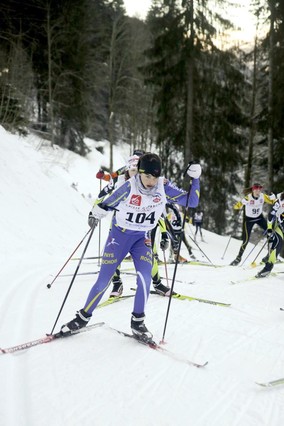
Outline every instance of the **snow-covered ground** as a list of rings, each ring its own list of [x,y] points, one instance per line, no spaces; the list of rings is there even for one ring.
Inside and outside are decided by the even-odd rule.
[[[229,237],[216,235],[204,229],[205,242],[198,241],[200,248],[217,267],[192,264],[178,266],[174,290],[191,296],[232,304],[226,307],[191,301],[172,299],[165,336],[167,349],[192,361],[209,363],[206,367],[199,369],[174,360],[103,327],[83,334],[13,354],[0,355],[0,413],[1,425],[10,426],[94,426],[150,426],[280,426],[284,424],[284,386],[261,388],[256,383],[284,377],[284,313],[278,309],[284,305],[284,277],[281,273],[261,280],[250,280],[262,266],[251,268],[251,263],[261,245],[255,249],[243,267],[227,266],[235,258],[241,242],[231,239],[225,258],[221,259]],[[0,126],[0,198],[1,206],[0,225],[1,237],[0,254],[1,258],[0,279],[1,300],[0,347],[4,348],[43,336],[51,331],[71,281],[78,264],[78,258],[86,244],[88,231],[87,218],[91,203],[99,191],[100,184],[95,175],[100,165],[108,165],[107,144],[103,155],[95,150],[95,142],[89,141],[94,149],[86,159],[56,147],[52,149],[34,137],[22,139],[7,133]],[[56,331],[80,309],[97,275],[77,275],[56,326]],[[108,325],[129,332],[133,298],[94,311],[92,323],[103,321]],[[157,341],[162,338],[168,304],[168,298],[151,295],[148,302],[146,323]],[[106,218],[95,231],[85,257],[97,256],[102,249],[109,223]],[[97,261],[83,260],[78,274],[99,271]],[[135,281],[135,276],[123,274],[124,294],[131,294]],[[47,287],[83,238],[74,260],[70,260],[51,288]],[[115,168],[123,165],[129,153],[125,149],[115,151]],[[132,262],[123,262],[122,271],[133,272]],[[206,261],[206,257],[195,246],[194,254],[201,261]],[[274,271],[284,272],[283,264],[276,264]],[[174,265],[167,265],[168,276],[172,276]],[[165,265],[160,265],[161,276],[166,277]],[[191,225],[187,230],[190,236],[194,230]],[[186,249],[182,247],[182,256],[187,257]],[[249,245],[245,256],[253,246]]]

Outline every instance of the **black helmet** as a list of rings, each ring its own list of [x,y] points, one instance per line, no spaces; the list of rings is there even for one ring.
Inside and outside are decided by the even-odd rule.
[[[150,174],[155,177],[159,177],[161,174],[161,160],[160,158],[157,154],[147,153],[140,157],[138,164],[138,172],[141,173]]]
[[[145,155],[145,151],[141,149],[135,149],[133,152],[133,156],[136,155],[139,157],[141,157],[144,153]]]

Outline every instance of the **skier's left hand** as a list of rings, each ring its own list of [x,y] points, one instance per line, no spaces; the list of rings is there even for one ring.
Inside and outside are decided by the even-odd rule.
[[[196,179],[200,177],[202,171],[201,166],[198,162],[194,161],[193,161],[189,163],[187,167],[187,173],[189,177]]]
[[[266,234],[268,242],[271,242],[272,241],[274,237],[274,233],[272,229],[267,229],[267,233]]]

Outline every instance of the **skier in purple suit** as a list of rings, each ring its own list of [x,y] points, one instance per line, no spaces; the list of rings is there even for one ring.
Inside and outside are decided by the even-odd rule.
[[[152,255],[150,232],[156,225],[165,208],[165,203],[176,203],[185,207],[188,199],[188,206],[193,208],[197,207],[199,200],[199,178],[201,174],[201,166],[195,162],[188,164],[187,173],[192,180],[189,198],[187,192],[177,187],[168,180],[161,176],[161,159],[157,154],[147,153],[140,157],[138,164],[138,173],[127,181],[107,198],[95,204],[89,217],[89,225],[93,227],[97,226],[99,220],[106,216],[109,210],[114,211],[111,229],[104,248],[100,273],[88,296],[83,309],[77,312],[75,318],[61,327],[61,333],[79,329],[87,325],[95,309],[111,282],[112,277],[116,269],[129,252],[132,257],[137,275],[137,288],[131,320],[132,333],[138,338],[149,338],[153,337],[144,324],[145,314],[145,308],[149,294],[151,281]]]

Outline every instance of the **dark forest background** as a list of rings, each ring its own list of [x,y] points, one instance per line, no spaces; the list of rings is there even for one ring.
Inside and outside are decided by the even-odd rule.
[[[273,0],[254,0],[248,5],[257,17],[256,36],[253,45],[225,44],[225,34],[234,29],[225,12],[229,2],[221,0],[215,2],[203,0],[153,0],[151,8],[145,21],[127,16],[122,0],[6,0],[0,3],[0,124],[7,130],[24,134],[35,132],[50,142],[85,156],[88,151],[83,138],[106,139],[110,142],[110,164],[112,169],[113,159],[113,146],[124,142],[129,144],[129,154],[135,147],[158,152],[163,161],[165,175],[186,188],[188,182],[183,179],[183,170],[189,160],[198,159],[203,166],[201,207],[205,213],[204,226],[208,229],[221,234],[241,231],[231,205],[240,197],[242,189],[257,181],[263,184],[267,193],[284,191],[283,157],[284,148],[284,2]]]

